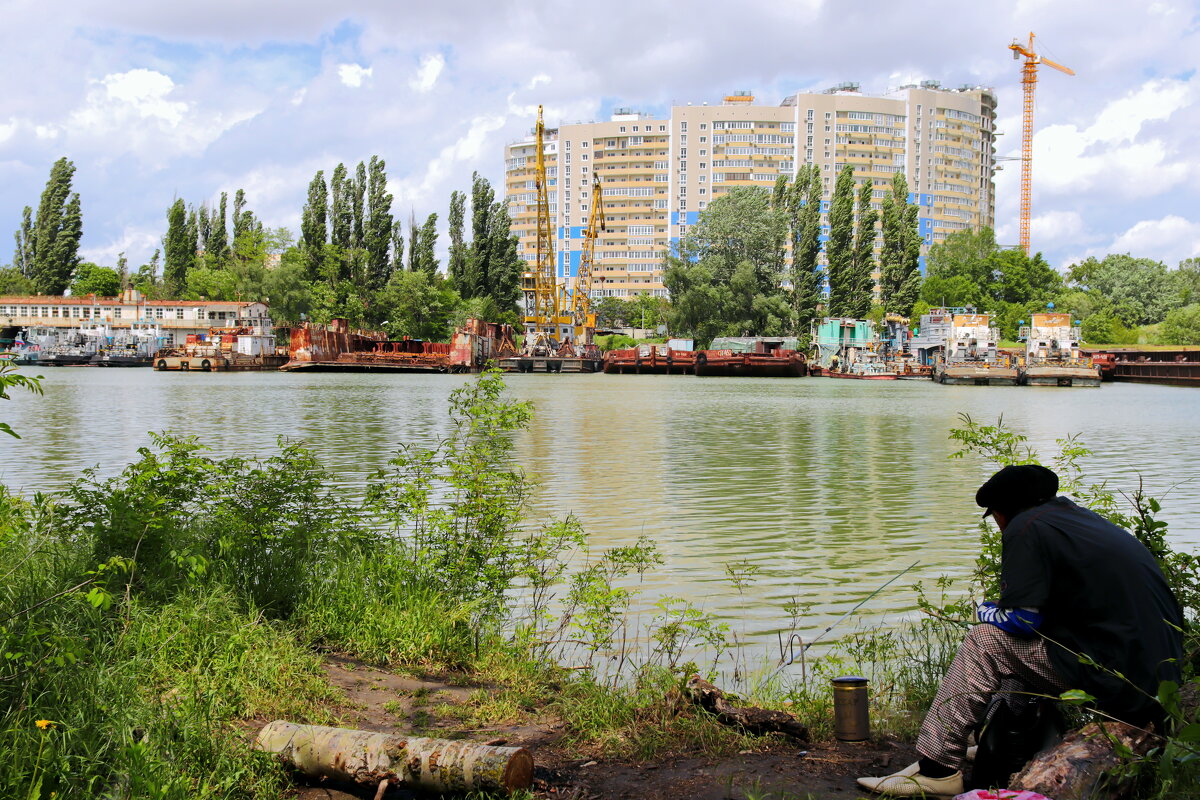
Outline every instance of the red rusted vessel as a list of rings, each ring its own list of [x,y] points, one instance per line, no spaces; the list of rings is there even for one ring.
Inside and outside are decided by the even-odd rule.
[[[463,328],[455,332],[451,343],[430,342],[414,339],[388,340],[385,333],[374,331],[350,330],[346,319],[335,319],[327,326],[305,323],[291,330],[288,362],[281,368],[288,371],[344,371],[357,372],[380,371],[407,372],[474,372],[483,369],[490,359],[502,357],[512,347],[512,326],[487,323],[469,318]]]
[[[695,367],[695,374],[699,376],[789,377],[801,377],[807,374],[807,361],[803,354],[794,350],[777,349],[763,352],[750,352],[740,353],[725,349],[700,351],[696,354]]]
[[[692,374],[695,368],[696,353],[689,350],[676,350],[665,345],[647,344],[631,348],[610,351],[604,355],[604,372],[608,374]]]
[[[1101,379],[1105,380],[1190,386],[1200,386],[1200,350],[1154,350],[1115,349],[1107,351],[1092,351],[1088,353],[1100,370]]]

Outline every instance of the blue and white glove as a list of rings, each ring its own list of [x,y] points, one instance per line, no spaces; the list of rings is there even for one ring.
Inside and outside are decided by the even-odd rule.
[[[1043,621],[1043,617],[1037,610],[1028,608],[1002,609],[993,602],[987,601],[978,606],[977,615],[980,622],[990,624],[1009,634],[1028,637],[1035,635]]]

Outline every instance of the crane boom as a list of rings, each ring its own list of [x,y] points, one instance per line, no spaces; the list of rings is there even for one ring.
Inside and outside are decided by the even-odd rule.
[[[534,269],[523,274],[522,288],[525,295],[525,310],[524,323],[527,332],[543,333],[551,337],[555,336],[555,320],[558,316],[559,297],[555,272],[555,261],[552,224],[550,218],[544,148],[544,133],[543,108],[539,105],[535,133],[535,178],[536,200],[536,257]]]
[[[595,317],[590,312],[590,294],[592,287],[595,248],[596,240],[605,229],[605,217],[603,207],[601,181],[598,174],[593,174],[593,182],[588,225],[585,232],[579,268],[572,292],[572,315],[578,340],[582,337],[582,329],[595,327]]]
[[[1034,35],[1031,31],[1027,47],[1016,40],[1009,46],[1015,59],[1025,58],[1022,72],[1023,100],[1022,170],[1020,220],[1020,246],[1027,256],[1030,250],[1030,226],[1032,207],[1032,152],[1034,120],[1034,101],[1038,64],[1043,63],[1069,75],[1075,75],[1074,71],[1062,65],[1040,56],[1034,49]]]

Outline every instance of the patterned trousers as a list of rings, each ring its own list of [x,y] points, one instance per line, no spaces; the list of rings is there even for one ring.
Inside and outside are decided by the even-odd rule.
[[[962,769],[969,735],[983,721],[991,698],[997,692],[1030,692],[1057,695],[1068,688],[1053,670],[1044,638],[1023,639],[1006,633],[989,624],[979,624],[973,626],[963,642],[939,688],[923,723],[916,748],[920,755],[954,769]],[[1011,699],[1019,701],[1022,696],[1014,695]]]

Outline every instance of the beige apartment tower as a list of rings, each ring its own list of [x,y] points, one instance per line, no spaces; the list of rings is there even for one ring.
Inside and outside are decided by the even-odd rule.
[[[930,81],[879,96],[863,95],[855,84],[844,84],[822,93],[797,93],[776,106],[757,105],[748,93],[731,94],[719,105],[673,106],[668,120],[618,108],[609,122],[564,123],[546,130],[545,146],[550,209],[555,231],[559,278],[576,275],[588,212],[592,174],[600,174],[608,228],[596,244],[593,296],[668,295],[662,281],[662,256],[696,221],[708,204],[736,186],[773,186],[779,175],[794,175],[800,164],[817,164],[823,173],[822,221],[826,237],[828,204],[835,177],[845,164],[853,165],[856,185],[871,178],[878,209],[896,171],[905,171],[912,203],[918,204],[923,252],[955,231],[994,226],[995,96],[988,88],[966,86],[949,91]],[[535,260],[536,210],[532,136],[505,147],[506,197],[524,260]]]

